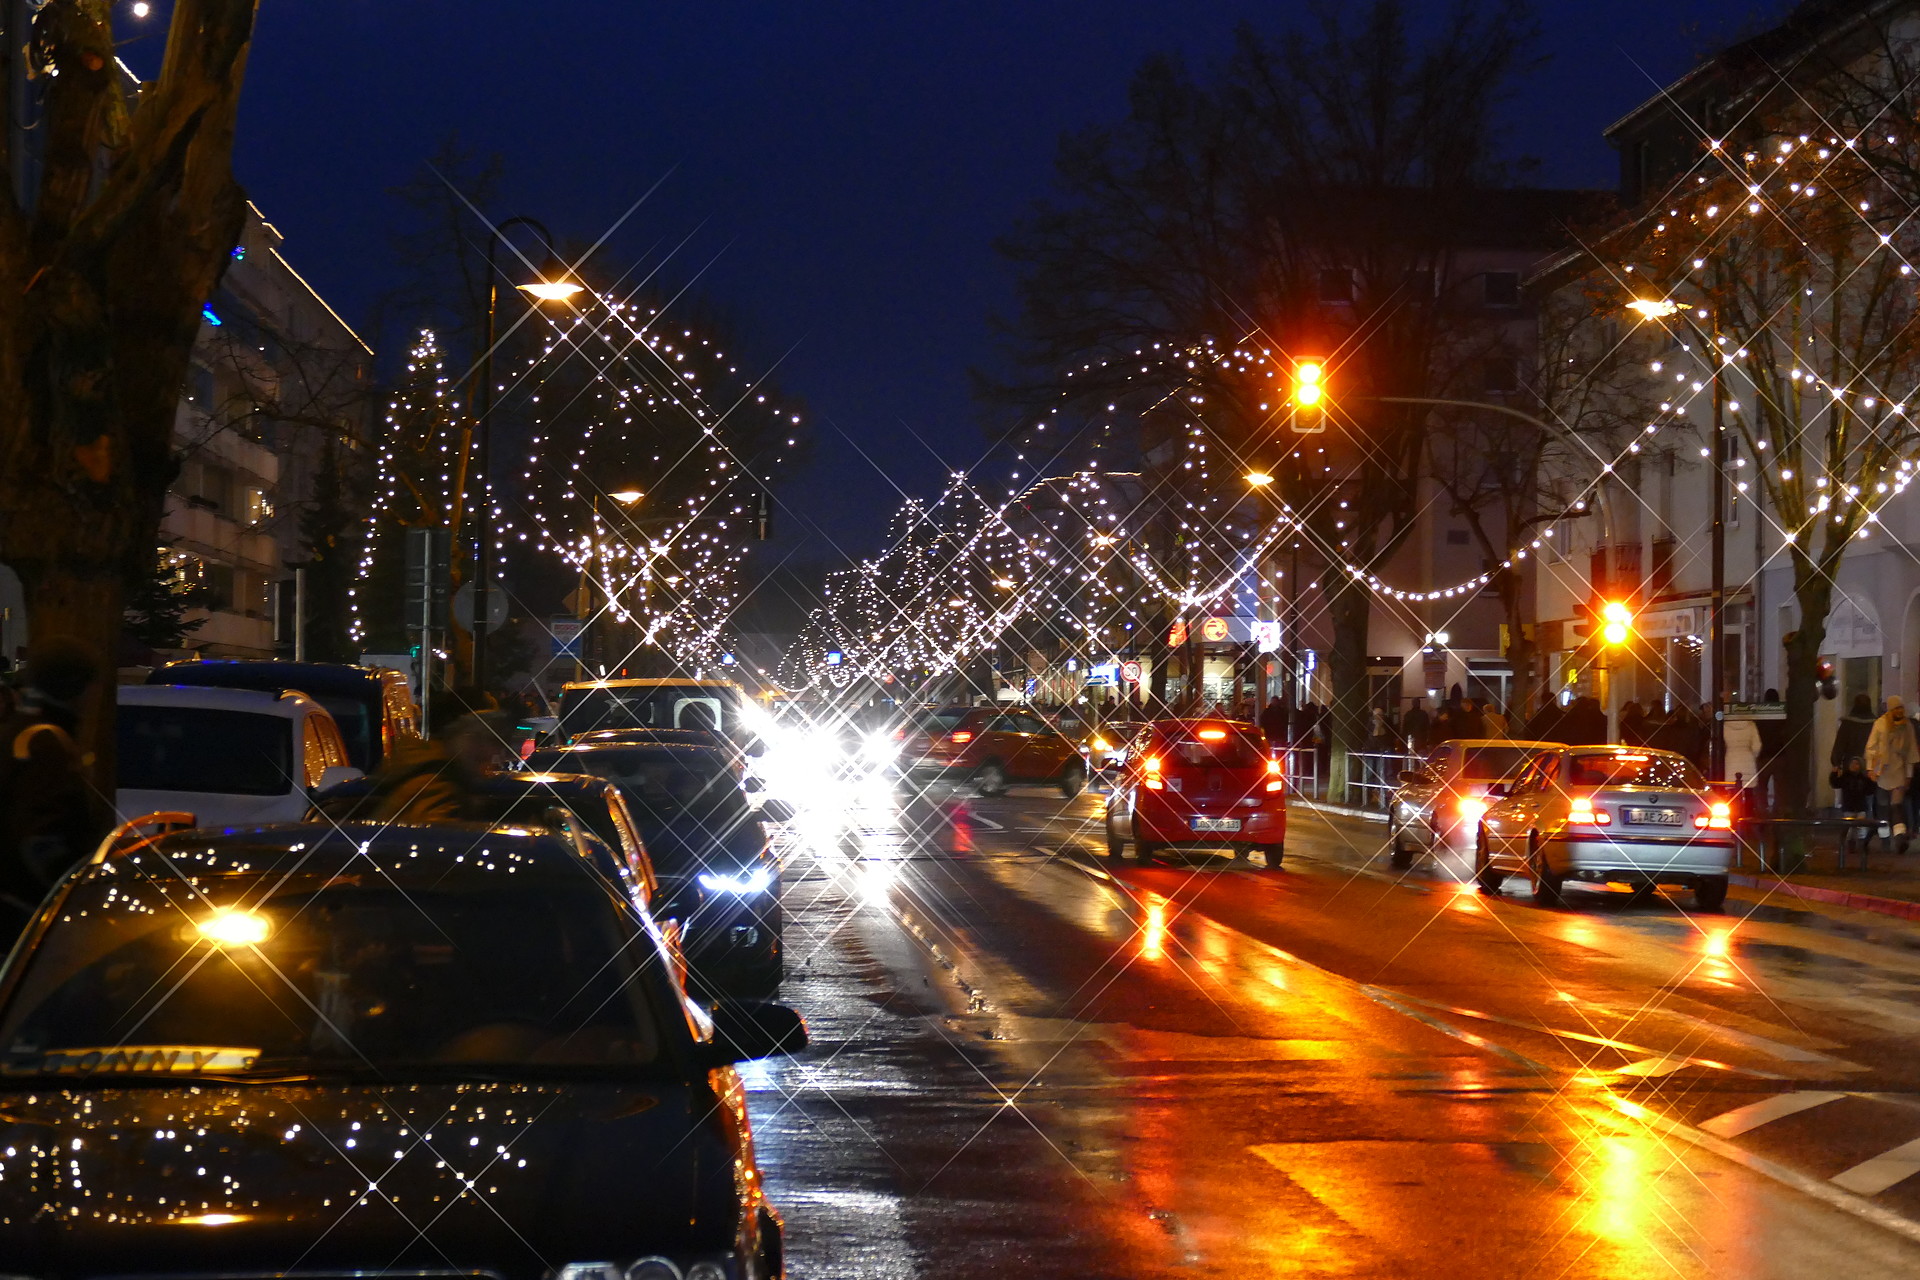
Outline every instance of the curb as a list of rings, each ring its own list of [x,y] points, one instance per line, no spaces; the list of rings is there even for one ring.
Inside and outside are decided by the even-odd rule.
[[[1920,902],[1895,899],[1795,883],[1781,879],[1768,879],[1740,874],[1730,874],[1728,878],[1731,884],[1772,893],[1779,893],[1805,900],[1822,902],[1910,920],[1920,920]]]
[[[1303,798],[1290,798],[1288,802],[1289,807],[1298,807],[1319,813],[1350,817],[1381,822],[1386,822],[1389,815],[1380,812],[1330,804]]]

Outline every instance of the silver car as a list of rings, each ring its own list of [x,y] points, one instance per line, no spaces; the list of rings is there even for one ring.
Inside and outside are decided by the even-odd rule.
[[[1420,856],[1445,853],[1470,854],[1474,848],[1478,821],[1491,802],[1488,792],[1498,784],[1512,781],[1537,754],[1559,748],[1557,743],[1500,739],[1455,739],[1432,747],[1419,769],[1402,772],[1389,812],[1388,842],[1393,866],[1405,870]]]
[[[1558,904],[1565,882],[1624,883],[1644,892],[1664,883],[1690,887],[1701,912],[1722,910],[1734,845],[1731,802],[1710,790],[1696,766],[1678,753],[1621,745],[1567,746],[1538,754],[1480,819],[1474,877],[1482,893],[1497,893],[1507,875],[1528,877],[1536,902]]]

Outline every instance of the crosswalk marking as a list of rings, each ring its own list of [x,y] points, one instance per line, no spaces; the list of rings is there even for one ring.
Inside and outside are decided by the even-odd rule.
[[[1875,1195],[1920,1172],[1920,1139],[1914,1139],[1842,1172],[1830,1179],[1835,1185],[1861,1195]]]
[[[1807,1091],[1781,1094],[1725,1112],[1701,1123],[1698,1127],[1704,1131],[1722,1138],[1733,1137],[1785,1117],[1838,1100],[1848,1095],[1839,1092]]]

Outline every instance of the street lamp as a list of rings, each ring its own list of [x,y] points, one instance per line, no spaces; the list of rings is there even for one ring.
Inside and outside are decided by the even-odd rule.
[[[640,501],[644,496],[643,492],[636,490],[611,491],[608,495],[612,500],[624,506],[630,506]]]
[[[1668,299],[1632,299],[1625,307],[1647,321],[1677,317],[1703,346],[1710,361],[1712,418],[1710,460],[1711,513],[1709,645],[1713,692],[1709,725],[1709,774],[1717,780],[1725,773],[1724,714],[1727,685],[1725,669],[1725,529],[1726,435],[1723,418],[1723,368],[1726,362],[1716,335],[1704,333],[1678,304]]]
[[[569,279],[553,250],[551,234],[539,220],[520,215],[493,226],[486,254],[488,298],[478,392],[474,398],[477,427],[474,452],[480,492],[476,524],[477,537],[473,587],[472,683],[483,686],[486,679],[486,637],[489,629],[493,526],[491,497],[488,480],[491,457],[490,442],[493,387],[492,355],[497,341],[498,275],[495,251],[510,227],[525,226],[536,232],[548,250],[547,264],[536,281],[516,286],[538,302],[567,302],[585,287]]]

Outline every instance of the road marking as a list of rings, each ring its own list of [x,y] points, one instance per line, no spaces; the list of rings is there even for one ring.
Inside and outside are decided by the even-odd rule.
[[[1698,1127],[1705,1132],[1723,1138],[1731,1138],[1785,1117],[1839,1100],[1848,1095],[1836,1092],[1808,1091],[1781,1094],[1722,1113],[1702,1122]]]
[[[1920,1241],[1920,1223],[1912,1220],[1818,1178],[1787,1167],[1747,1151],[1737,1145],[1701,1129],[1664,1117],[1626,1098],[1614,1096],[1606,1100],[1615,1110],[1661,1133],[1690,1143],[1819,1201],[1910,1240]]]
[[[1915,1139],[1892,1149],[1834,1176],[1831,1181],[1842,1189],[1866,1196],[1875,1195],[1920,1172],[1920,1139]]]
[[[993,820],[976,814],[969,816],[969,822],[991,830],[1002,831],[1006,829],[1004,825]]]
[[[1383,1006],[1442,1033],[1544,1075],[1550,1070],[1544,1065],[1483,1037],[1400,1003],[1397,992],[1390,992],[1369,984],[1359,984],[1359,989],[1372,1000]]]
[[[1665,1056],[1658,1056],[1641,1060],[1612,1070],[1609,1074],[1646,1078],[1654,1078],[1668,1075],[1682,1067],[1689,1065],[1690,1059]]]

